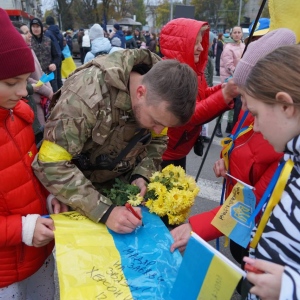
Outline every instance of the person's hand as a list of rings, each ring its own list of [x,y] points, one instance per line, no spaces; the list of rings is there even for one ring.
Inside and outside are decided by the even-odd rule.
[[[106,222],[106,226],[110,229],[117,233],[123,233],[123,234],[132,232],[138,227],[142,225],[142,220],[140,220],[135,216],[128,209],[123,206],[118,206],[114,208],[113,208]],[[134,207],[134,209],[137,213],[139,215],[142,217],[141,210],[142,209],[138,207]]]
[[[48,67],[50,71],[55,71],[56,69],[56,65],[54,64],[50,64]]]
[[[234,82],[233,79],[230,79],[227,83],[223,83],[222,86],[222,91],[224,99],[227,105],[228,104],[234,99],[232,98],[234,98],[238,96],[239,94],[237,87]]]
[[[54,223],[52,219],[48,218],[37,217],[36,225],[34,231],[32,243],[34,247],[42,247],[46,245],[51,241],[53,240],[54,236],[53,229],[54,231]]]
[[[51,100],[53,96],[53,92],[51,92],[48,97],[49,100]]]
[[[171,246],[169,251],[174,252],[174,250],[178,248],[179,251],[182,252],[185,250],[186,246],[191,235],[192,228],[190,224],[189,223],[183,224],[177,227],[170,232],[174,240],[174,242]]]
[[[250,289],[250,293],[257,295],[260,299],[265,300],[278,300],[280,295],[282,275],[284,271],[284,266],[263,260],[248,258],[250,257],[244,257],[243,260],[247,263],[261,271],[266,272],[262,274],[257,274],[253,272],[247,272],[247,278],[254,286]]]
[[[32,84],[32,85],[34,92],[37,92],[40,88],[40,86],[35,85],[37,84]]]
[[[143,197],[144,197],[147,191],[147,185],[146,181],[142,178],[140,177],[130,183],[133,185],[137,185],[135,186],[139,187],[140,191],[140,195]]]
[[[51,201],[51,204],[54,214],[56,214],[64,212],[68,212],[68,206],[65,204],[61,202],[55,198],[54,197]]]
[[[226,173],[227,171],[225,165],[224,159],[220,159],[216,161],[213,167],[213,169],[215,173],[216,177],[224,177],[224,178],[226,177]]]

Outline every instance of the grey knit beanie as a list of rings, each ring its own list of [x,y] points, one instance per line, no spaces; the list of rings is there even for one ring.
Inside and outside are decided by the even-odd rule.
[[[121,42],[120,38],[116,37],[113,37],[111,40],[111,45],[115,47],[121,47]]]
[[[104,32],[102,28],[99,24],[94,24],[91,28],[89,34],[90,39],[93,40],[100,37],[104,37]]]
[[[258,40],[250,43],[243,57],[239,62],[236,67],[233,77],[235,84],[241,87],[244,87],[247,79],[252,69],[259,60],[276,49],[282,46],[290,45],[294,45],[296,42],[296,36],[294,32],[285,28],[281,28],[270,32],[266,34]]]

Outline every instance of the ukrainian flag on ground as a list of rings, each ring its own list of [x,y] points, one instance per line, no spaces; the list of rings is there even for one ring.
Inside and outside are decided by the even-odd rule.
[[[103,224],[97,224],[76,212],[70,212],[51,216],[55,224],[55,230],[56,256],[61,300],[104,299],[119,299],[128,300],[133,299],[144,300],[155,299],[167,300],[175,281],[182,259],[179,252],[171,253],[169,249],[172,243],[172,239],[168,230],[157,215],[150,214],[146,208],[142,209],[144,227],[140,227],[130,234],[117,234],[111,231]]]
[[[181,266],[172,291],[171,296],[171,300],[180,300],[184,299],[193,300],[208,300],[212,299],[217,300],[230,300],[233,293],[240,279],[245,276],[245,272],[238,267],[219,252],[194,233],[193,232],[186,248]]]

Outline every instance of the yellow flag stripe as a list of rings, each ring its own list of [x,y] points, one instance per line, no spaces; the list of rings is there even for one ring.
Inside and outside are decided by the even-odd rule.
[[[242,276],[241,274],[234,270],[218,257],[214,256],[211,262],[199,294],[196,300],[219,299],[226,300],[230,300],[235,289],[238,283]]]
[[[119,252],[116,247],[112,236],[105,225],[92,222],[87,218],[76,212],[70,212],[61,214],[51,215],[51,217],[54,221],[55,225],[55,235],[57,266],[59,276],[60,292],[60,298],[66,300],[99,299],[132,299],[132,295],[123,272],[121,264],[121,258]],[[104,251],[110,252],[105,255],[98,255]],[[76,240],[71,232],[76,232]]]

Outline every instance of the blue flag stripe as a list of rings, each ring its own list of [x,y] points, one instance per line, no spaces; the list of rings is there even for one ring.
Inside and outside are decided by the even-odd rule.
[[[184,256],[192,257],[195,259],[184,259],[180,267],[179,272],[172,291],[171,298],[172,300],[193,299],[197,299],[201,287],[214,255],[213,253],[204,247],[201,250],[201,257],[199,257],[199,253],[197,251],[199,248],[199,244],[194,237],[191,237],[188,243],[187,247],[185,251]],[[193,276],[197,273],[197,277]]]
[[[182,259],[178,250],[173,253],[170,252],[170,247],[173,242],[169,231],[161,220],[157,215],[149,213],[147,208],[142,207],[142,212],[144,227],[140,227],[130,234],[119,234],[109,230],[114,239],[115,245],[120,254],[121,258],[123,273],[128,280],[128,284],[134,299],[145,300],[153,299],[160,300],[169,300],[169,296],[174,284]]]

